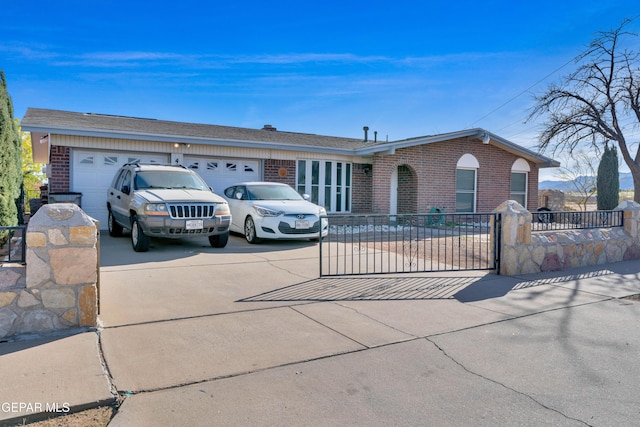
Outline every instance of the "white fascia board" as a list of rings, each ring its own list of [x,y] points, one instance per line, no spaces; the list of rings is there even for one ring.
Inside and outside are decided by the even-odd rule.
[[[468,130],[430,136],[394,142],[384,143],[380,143],[373,146],[357,149],[355,150],[357,154],[367,154],[393,152],[398,149],[438,142],[441,142],[464,137],[475,136],[481,137],[485,131],[481,129],[471,129],[473,130]]]
[[[560,163],[557,161],[542,155],[531,150],[516,144],[510,141],[487,132],[491,137],[491,139],[498,142],[505,150],[529,159],[535,163],[540,168],[560,167]]]
[[[472,129],[420,138],[380,144],[355,150],[358,155],[372,154],[376,153],[387,154],[394,154],[397,149],[406,148],[414,146],[446,141],[459,138],[470,137],[478,137],[480,140],[485,134],[489,135],[490,140],[494,141],[504,149],[509,152],[524,157],[533,162],[540,168],[555,167],[559,167],[560,163],[514,143],[485,130],[480,128]]]
[[[354,149],[314,146],[295,144],[279,143],[260,141],[236,140],[168,135],[125,132],[84,129],[74,129],[51,126],[26,125],[21,127],[22,131],[37,132],[47,132],[52,134],[117,139],[124,139],[173,143],[184,143],[206,145],[280,150],[321,153],[346,155],[353,156],[357,155]]]

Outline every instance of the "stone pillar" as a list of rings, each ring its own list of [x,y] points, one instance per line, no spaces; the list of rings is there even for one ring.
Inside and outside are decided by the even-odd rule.
[[[500,259],[499,274],[504,275],[511,275],[529,273],[526,261],[523,265],[520,255],[523,251],[531,242],[531,229],[532,215],[525,208],[515,201],[511,200],[507,200],[497,207],[493,212],[501,214],[501,240],[498,244],[500,251]]]
[[[82,327],[97,326],[97,292],[96,285],[98,276],[97,259],[97,230],[93,220],[82,211],[77,205],[69,203],[57,203],[42,206],[29,222],[26,238],[27,247],[26,260],[27,265],[26,278],[26,289],[41,302],[42,309],[58,315],[57,324],[69,327],[77,326]]]
[[[632,239],[633,243],[626,248],[623,256],[623,260],[636,260],[640,259],[640,204],[633,201],[624,201],[618,205],[615,210],[623,210],[624,232]]]
[[[620,210],[624,211],[624,229],[627,234],[635,240],[638,241],[639,237],[640,209],[640,204],[633,201],[623,201],[614,209],[618,211]]]

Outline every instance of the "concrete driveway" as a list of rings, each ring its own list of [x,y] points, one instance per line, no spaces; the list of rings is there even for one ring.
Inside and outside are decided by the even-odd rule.
[[[622,297],[640,293],[640,263],[635,261],[564,272],[507,278],[483,272],[416,274],[397,276],[318,278],[318,245],[310,242],[270,242],[254,246],[233,235],[225,249],[212,249],[206,240],[156,241],[148,253],[134,253],[127,238],[113,238],[101,235],[101,331],[29,344],[1,344],[0,374],[6,384],[20,384],[11,392],[22,398],[70,402],[73,408],[87,407],[114,394],[122,403],[110,426],[200,425],[368,425],[632,425],[640,415],[638,355],[640,351],[640,303]],[[37,378],[29,373],[38,359],[43,360],[54,350],[57,365]],[[43,393],[32,395],[42,382],[48,385]]]
[[[423,274],[358,278],[318,278],[318,245],[308,242],[273,242],[249,246],[241,237],[232,237],[226,249],[213,249],[203,241],[157,242],[148,254],[133,253],[127,239],[102,238],[102,320],[104,324],[101,339],[104,357],[119,393],[127,396],[112,425],[152,425],[163,424],[222,425],[620,425],[638,419],[639,407],[637,357],[640,346],[640,304],[615,298],[640,292],[637,262],[535,277],[502,277],[482,272]]]

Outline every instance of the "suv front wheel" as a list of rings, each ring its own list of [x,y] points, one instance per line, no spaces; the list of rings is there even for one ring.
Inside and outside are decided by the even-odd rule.
[[[228,232],[223,234],[217,235],[213,235],[208,237],[210,243],[212,247],[217,248],[224,248],[227,244],[229,236]]]
[[[131,238],[132,244],[134,251],[139,252],[145,252],[149,250],[150,244],[150,237],[146,236],[143,231],[139,224],[137,217],[134,216],[132,219],[131,234]]]

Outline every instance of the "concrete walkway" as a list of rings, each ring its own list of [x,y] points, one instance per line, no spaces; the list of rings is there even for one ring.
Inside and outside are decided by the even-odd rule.
[[[0,344],[0,376],[2,380],[0,421],[19,420],[30,412],[12,404],[29,403],[79,409],[117,400],[122,403],[110,426],[205,425],[368,425],[628,425],[637,423],[640,413],[638,354],[640,350],[640,303],[622,297],[640,293],[640,262],[635,261],[555,273],[507,278],[481,272],[439,273],[353,278],[318,278],[317,245],[305,242],[273,242],[248,246],[240,237],[232,237],[226,249],[211,249],[206,241],[156,242],[149,253],[133,253],[128,238],[114,239],[103,234],[101,244],[101,327],[100,331]]]

